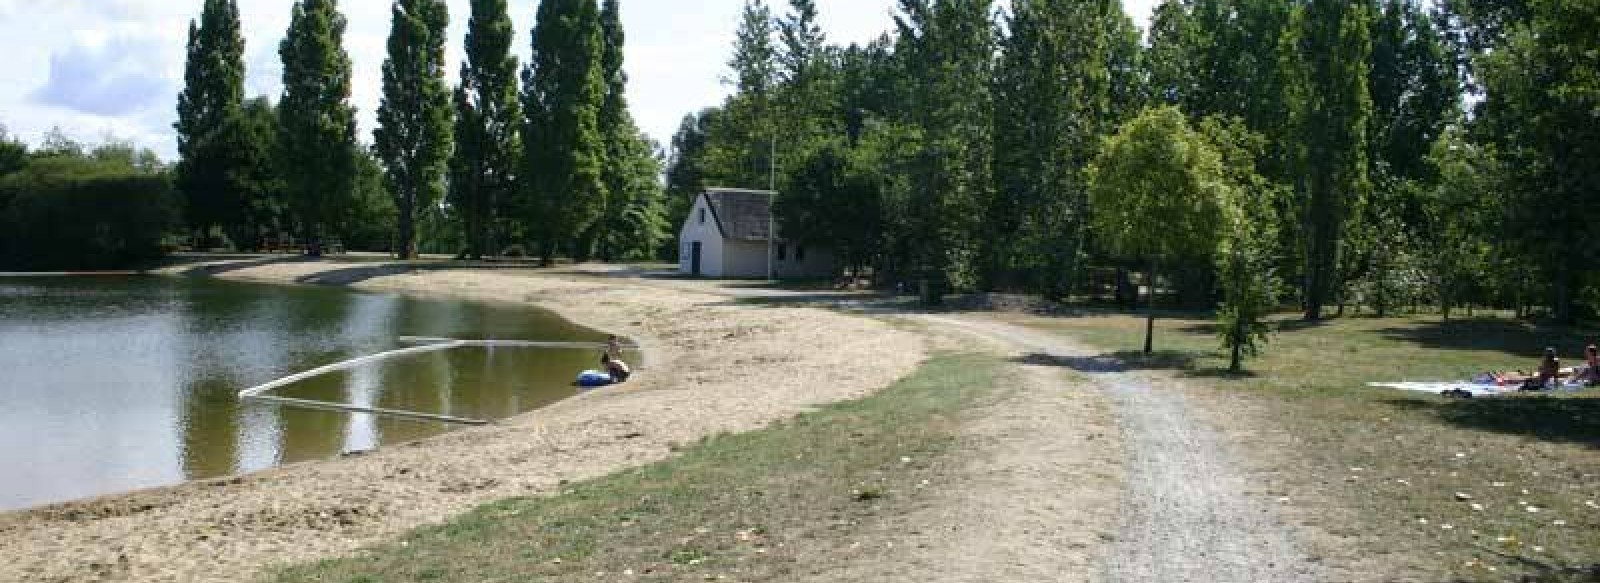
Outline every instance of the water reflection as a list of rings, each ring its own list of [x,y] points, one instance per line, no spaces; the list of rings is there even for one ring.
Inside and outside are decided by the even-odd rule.
[[[238,402],[234,393],[243,388],[330,363],[395,348],[399,336],[595,341],[603,337],[533,310],[330,290],[156,278],[0,281],[0,399],[0,472],[0,509],[23,507],[198,478],[222,476],[430,436],[453,428],[438,424]],[[570,380],[576,371],[593,367],[593,351],[464,348],[390,361],[315,378],[276,391],[283,396],[487,419],[509,417],[572,395]]]

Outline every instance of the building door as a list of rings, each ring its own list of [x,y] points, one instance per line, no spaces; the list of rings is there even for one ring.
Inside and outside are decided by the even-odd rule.
[[[702,276],[702,243],[697,241],[691,243],[691,275],[697,277]]]

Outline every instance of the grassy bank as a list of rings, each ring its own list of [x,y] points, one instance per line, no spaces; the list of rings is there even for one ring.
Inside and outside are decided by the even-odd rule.
[[[875,520],[911,507],[930,494],[929,483],[956,436],[962,412],[993,393],[1000,364],[991,357],[946,354],[925,364],[916,374],[869,398],[826,407],[754,433],[716,436],[685,447],[673,459],[588,482],[570,484],[559,496],[511,499],[482,507],[441,526],[421,529],[392,544],[368,550],[359,556],[287,569],[274,576],[274,581],[373,582],[432,581],[559,581],[630,575],[639,580],[784,580],[822,568],[852,545],[873,543],[863,539]]]
[[[1322,500],[1312,513],[1366,561],[1364,568],[1401,580],[1502,581],[1526,574],[1542,580],[1595,580],[1571,570],[1600,564],[1600,400],[1591,389],[1589,396],[1451,400],[1430,395],[1366,388],[1371,381],[1464,379],[1486,369],[1533,368],[1544,345],[1557,345],[1568,355],[1576,354],[1584,337],[1574,331],[1538,329],[1510,320],[1348,319],[1312,326],[1285,320],[1261,359],[1249,362],[1253,375],[1236,379],[1224,374],[1227,363],[1210,321],[1173,319],[1158,322],[1155,356],[1147,358],[1135,351],[1142,345],[1144,320],[1133,316],[1108,315],[1070,318],[1019,317],[1021,323],[1070,336],[1128,361],[1134,367],[1168,370],[1203,389],[1201,397],[1222,410],[1255,411],[1259,414],[1234,417],[1285,439],[1252,438],[1250,444],[1270,448],[1270,470],[1285,492]]]

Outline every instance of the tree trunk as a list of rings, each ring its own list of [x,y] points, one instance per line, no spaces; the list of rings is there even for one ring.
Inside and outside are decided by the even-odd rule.
[[[1147,311],[1146,334],[1144,346],[1144,354],[1149,355],[1153,354],[1153,332],[1155,319],[1156,281],[1157,261],[1152,258],[1146,278],[1147,296]]]
[[[1565,325],[1575,324],[1574,296],[1575,278],[1571,269],[1563,262],[1558,268],[1552,283],[1554,291],[1552,314],[1557,323]]]
[[[402,260],[411,260],[417,257],[416,229],[414,196],[404,196],[397,206],[398,216],[397,220],[398,232],[398,237],[396,253],[397,257]]]
[[[1239,307],[1239,298],[1243,295],[1247,277],[1244,269],[1236,268],[1244,264],[1239,259],[1239,252],[1235,251],[1234,309],[1235,313],[1234,325],[1231,333],[1232,341],[1229,372],[1235,374],[1243,373],[1242,360],[1242,347],[1247,339],[1245,311]]]

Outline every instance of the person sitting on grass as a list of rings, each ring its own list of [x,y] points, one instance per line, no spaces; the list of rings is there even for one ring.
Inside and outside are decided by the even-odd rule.
[[[1582,384],[1583,386],[1592,387],[1600,385],[1600,350],[1594,344],[1587,346],[1585,352],[1586,360],[1585,367],[1574,376],[1573,382]]]
[[[1537,374],[1531,381],[1530,385],[1524,387],[1534,390],[1546,389],[1559,380],[1561,373],[1560,360],[1557,356],[1557,351],[1553,347],[1545,349],[1545,355],[1537,370]]]
[[[603,367],[612,379],[613,383],[620,384],[626,382],[631,375],[631,370],[625,362],[606,353],[601,356],[600,361]]]

